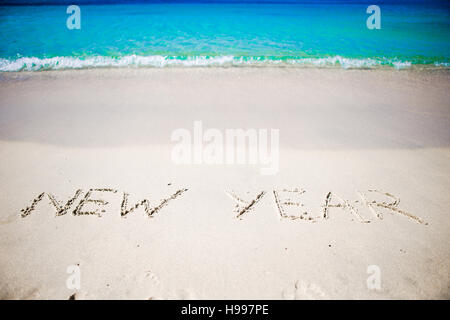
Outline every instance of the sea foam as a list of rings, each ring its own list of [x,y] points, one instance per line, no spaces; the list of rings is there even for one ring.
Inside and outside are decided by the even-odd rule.
[[[266,66],[277,66],[290,67],[294,66],[327,67],[337,66],[346,69],[353,68],[360,69],[373,68],[383,66],[388,66],[397,69],[408,68],[412,66],[412,62],[408,61],[401,61],[396,59],[378,58],[367,58],[363,59],[349,58],[339,56],[318,58],[295,58],[261,57],[211,56],[174,56],[152,55],[148,56],[132,55],[118,57],[97,56],[87,57],[56,57],[48,58],[26,57],[20,57],[16,59],[6,59],[0,58],[0,72],[32,71],[78,69],[100,68],[141,67],[152,67],[156,68],[167,67],[224,67],[255,66],[263,67]],[[449,62],[435,62],[434,66],[449,67]]]

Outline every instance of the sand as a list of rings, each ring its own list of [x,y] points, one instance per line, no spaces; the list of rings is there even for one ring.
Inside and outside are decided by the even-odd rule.
[[[450,219],[448,214],[450,205],[450,72],[443,70],[359,70],[284,68],[171,68],[165,69],[112,69],[0,74],[0,299],[67,299],[74,294],[76,299],[450,299]],[[196,119],[206,128],[279,129],[279,171],[273,175],[261,175],[259,165],[239,164],[208,165],[204,164],[176,165],[171,159],[171,133],[178,128],[192,129]],[[381,192],[390,194],[401,200],[394,206],[388,206],[393,200]],[[133,211],[129,209],[144,199],[149,199]],[[72,281],[79,271],[79,289]],[[357,191],[370,198],[365,204]],[[237,211],[235,197],[243,199]],[[32,211],[22,211],[32,204],[37,199]],[[251,206],[238,217],[240,209]],[[78,198],[66,204],[78,192]]]

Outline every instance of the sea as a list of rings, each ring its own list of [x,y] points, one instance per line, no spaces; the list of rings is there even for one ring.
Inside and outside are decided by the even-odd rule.
[[[104,68],[223,67],[285,67],[390,68],[401,69],[419,67],[450,68],[450,1],[353,1],[349,0],[319,1],[294,0],[288,1],[265,0],[167,1],[67,1],[12,0],[0,2],[0,72]]]

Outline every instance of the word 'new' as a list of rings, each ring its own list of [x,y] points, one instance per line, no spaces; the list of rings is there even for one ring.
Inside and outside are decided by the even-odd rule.
[[[64,204],[59,202],[52,194],[43,192],[36,197],[32,202],[31,205],[21,210],[21,216],[24,217],[28,216],[35,208],[38,203],[42,201],[46,194],[50,201],[56,210],[56,216],[61,216],[66,214],[72,208],[74,203],[79,199],[80,199],[79,203],[72,211],[73,215],[79,216],[82,215],[99,215],[106,210],[103,210],[98,207],[107,205],[108,201],[98,198],[99,194],[104,193],[117,193],[119,190],[108,188],[97,188],[95,189],[90,189],[80,198],[84,191],[80,189],[76,190],[75,194]],[[171,201],[175,199],[188,189],[182,188],[173,193],[168,197],[163,199],[156,205],[152,205],[149,199],[144,199],[130,206],[128,204],[129,193],[123,192],[122,200],[120,209],[120,213],[122,217],[141,207],[143,208],[149,217],[152,217]],[[90,203],[98,206],[93,210],[87,211],[83,208]]]

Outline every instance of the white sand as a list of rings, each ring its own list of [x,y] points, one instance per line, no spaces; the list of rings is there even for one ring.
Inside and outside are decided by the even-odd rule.
[[[229,68],[65,71],[0,75],[0,298],[43,299],[66,299],[75,292],[77,299],[129,298],[144,299],[197,298],[201,299],[418,298],[450,298],[450,197],[450,72],[440,70],[422,71],[310,69]],[[277,175],[262,176],[257,165],[174,165],[171,160],[171,132],[178,128],[192,129],[194,120],[201,120],[207,128],[280,129],[280,169]],[[326,196],[330,191],[350,203],[359,199],[356,190],[376,189],[391,193],[401,199],[398,208],[423,219],[426,225],[385,209],[382,221],[360,202],[353,205],[371,223],[362,223],[346,208],[330,208],[328,218],[314,221],[281,219],[274,200],[273,190],[296,187],[307,190],[304,195],[292,194],[312,216],[322,216]],[[21,212],[42,192],[51,193],[63,204],[80,188],[85,192],[91,188],[115,188],[117,193],[95,193],[95,197],[110,201],[105,207],[91,202],[84,209],[105,209],[101,216],[73,216],[77,200],[66,215],[55,217],[55,210],[46,194],[27,217],[21,219]],[[150,220],[141,207],[122,218],[120,214],[123,191],[129,193],[129,206],[147,197],[153,205],[182,187],[188,190],[162,208]],[[264,190],[267,194],[238,220],[233,212],[235,202],[224,192],[231,189],[248,201]],[[81,271],[81,289],[67,289],[67,266],[78,264]],[[380,269],[381,290],[370,290],[367,285],[368,269],[372,264]],[[289,207],[289,214],[296,214],[299,208]]]

